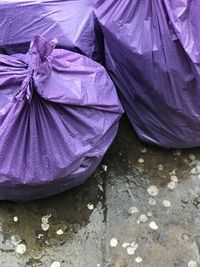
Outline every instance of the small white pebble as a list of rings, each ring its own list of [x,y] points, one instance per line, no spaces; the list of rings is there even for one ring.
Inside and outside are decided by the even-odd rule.
[[[135,253],[135,249],[131,247],[128,247],[127,250],[127,254],[130,255],[134,255]]]
[[[147,211],[147,216],[150,217],[154,216],[153,215],[153,213],[149,211],[148,213]]]
[[[156,200],[152,198],[149,198],[149,205],[154,206],[156,205]]]
[[[42,234],[37,234],[39,235],[35,238],[40,239],[45,236]]]
[[[50,226],[50,225],[46,223],[47,224],[43,223],[42,222],[41,227],[43,231],[48,231]]]
[[[88,205],[87,203],[87,207],[89,210],[93,210],[94,209],[94,205],[90,203]]]
[[[136,250],[137,250],[138,246],[138,243],[137,245],[134,241],[133,244],[132,242],[130,247],[127,247],[127,254],[130,255],[134,255]]]
[[[140,257],[137,257],[135,260],[136,263],[140,263],[144,260]]]
[[[106,165],[102,165],[102,169],[106,172],[107,172],[108,166]]]
[[[61,229],[60,229],[56,231],[57,235],[63,235],[64,233],[65,232]]]
[[[144,214],[141,214],[139,218],[140,222],[144,223],[148,221],[148,217]]]
[[[49,218],[53,217],[52,216],[51,214],[47,215],[46,215],[41,218],[41,222],[44,224],[48,224]]]
[[[131,248],[132,247],[136,249],[138,248],[138,244],[136,242],[132,242],[131,244]]]
[[[162,205],[168,208],[171,206],[171,202],[167,200],[164,200],[162,204],[164,204]]]
[[[143,158],[139,158],[138,161],[138,163],[142,163],[140,164],[144,163],[144,159]]]
[[[21,239],[20,236],[16,235],[12,235],[14,236],[11,236],[11,243],[15,246],[19,245],[21,243]]]
[[[159,190],[158,189],[156,186],[153,185],[151,186],[147,189],[147,191],[151,196],[155,196],[158,195]]]
[[[16,215],[13,219],[14,222],[18,222],[19,219]]]
[[[21,255],[25,253],[26,251],[26,246],[24,244],[21,244],[17,245],[15,249],[16,253],[21,254]]]
[[[104,191],[103,186],[99,184],[98,187],[101,192],[103,192]]]
[[[56,261],[54,261],[51,265],[51,267],[60,267],[61,266],[60,262]]]
[[[131,245],[129,244],[131,243],[126,243],[126,242],[122,244],[122,247],[125,248]]]
[[[161,164],[158,165],[158,170],[163,171],[164,170],[164,166]]]
[[[142,147],[141,153],[144,153],[142,154],[147,153],[147,149],[144,147],[143,149]]]
[[[131,207],[130,209],[129,207],[128,213],[131,215],[139,212],[138,208],[136,207]]]
[[[116,238],[112,238],[110,241],[110,246],[113,247],[117,247],[118,243],[118,240]]]
[[[153,221],[151,223],[150,221],[149,227],[154,230],[157,230],[158,229],[158,225]]]
[[[168,188],[172,190],[176,187],[176,183],[172,181],[173,182],[171,182],[168,184]]]
[[[197,178],[200,179],[200,174],[199,175],[198,173]]]
[[[97,264],[97,267],[100,267],[100,264]]]
[[[178,179],[177,176],[173,175],[171,177],[171,181],[175,183],[178,183]]]
[[[189,154],[189,158],[191,161],[195,161],[196,159],[195,155],[193,154]]]
[[[191,260],[191,261],[188,262],[188,267],[198,267],[198,265],[196,261]]]
[[[175,153],[178,157],[179,156],[182,154],[182,150],[176,150]]]

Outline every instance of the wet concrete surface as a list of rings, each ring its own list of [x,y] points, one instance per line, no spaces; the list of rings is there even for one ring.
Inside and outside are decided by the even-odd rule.
[[[132,267],[138,266],[149,267],[195,267],[200,266],[200,161],[200,149],[180,150],[165,150],[140,143],[127,119],[123,118],[121,122],[119,133],[116,139],[98,170],[84,185],[52,198],[25,203],[0,202],[0,267],[7,267],[41,266],[48,267]],[[41,226],[42,221],[47,220],[48,230],[44,231]]]

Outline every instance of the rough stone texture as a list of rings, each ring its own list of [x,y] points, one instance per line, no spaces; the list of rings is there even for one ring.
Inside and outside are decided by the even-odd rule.
[[[198,172],[200,164],[200,148],[181,151],[165,150],[140,143],[126,118],[123,118],[117,138],[102,163],[105,167],[100,166],[94,175],[83,185],[61,195],[47,199],[26,203],[1,202],[0,209],[0,267],[14,267],[35,266],[50,267],[54,261],[59,261],[62,267],[133,267],[137,266],[150,267],[187,267],[190,261],[195,261],[200,267],[200,176]],[[156,199],[156,205],[150,205],[148,200],[153,197],[148,194],[147,189],[154,184],[159,190],[158,194],[152,198]],[[50,226],[48,231],[42,231],[41,226],[41,217],[52,214],[48,221]],[[16,253],[16,245],[20,243],[26,245],[26,252],[21,255]],[[173,175],[177,176],[178,182],[173,190],[168,189],[168,185]],[[144,223],[139,222],[140,214],[148,215],[148,221]],[[111,238],[116,238],[118,242],[117,247],[110,247]],[[158,230],[152,230],[148,225],[154,221],[158,226]],[[136,206],[140,212],[130,214],[129,209]],[[171,207],[163,207],[163,200],[170,201]],[[88,209],[88,203],[95,205],[93,210]],[[65,232],[61,235],[55,233],[61,229]],[[18,216],[18,222],[13,221],[14,216]],[[142,156],[144,163],[137,162]],[[142,258],[141,262],[136,262],[138,257]],[[133,255],[128,255],[127,251],[134,253]],[[195,156],[191,158],[191,154]]]

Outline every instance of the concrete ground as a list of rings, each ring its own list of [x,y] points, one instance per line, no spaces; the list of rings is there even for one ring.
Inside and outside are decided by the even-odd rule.
[[[101,165],[93,176],[83,185],[63,194],[47,199],[25,203],[1,202],[0,209],[0,267],[22,267],[27,266],[60,267],[181,267],[200,267],[200,162],[200,148],[182,151],[176,150],[165,150],[142,144],[138,139],[126,118],[122,118],[121,124],[118,136],[110,149]]]

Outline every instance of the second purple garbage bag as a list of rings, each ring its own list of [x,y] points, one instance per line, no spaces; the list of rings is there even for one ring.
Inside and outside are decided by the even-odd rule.
[[[95,59],[98,58],[98,48],[96,30],[96,26],[92,6],[92,0],[14,0],[0,0],[0,47],[2,46],[8,54],[17,53],[26,53],[34,36],[39,35],[49,39],[57,37],[58,41],[58,45],[62,48],[69,49],[83,54]]]
[[[35,37],[27,54],[18,54],[10,56],[0,54],[0,199],[19,200],[27,200],[45,197],[61,192],[83,183],[86,179],[95,169],[100,162],[104,154],[113,140],[117,132],[119,119],[123,111],[117,96],[113,83],[102,66],[88,58],[72,52],[58,49],[54,49],[55,44],[40,37]]]
[[[200,13],[200,6],[198,0],[191,1],[183,0],[109,0],[105,1],[99,0],[95,0],[95,12],[102,28],[105,40],[105,44],[106,66],[119,89],[124,107],[139,137],[144,141],[165,147],[171,147],[180,148],[191,147],[200,145],[200,39],[200,25],[199,21]]]

